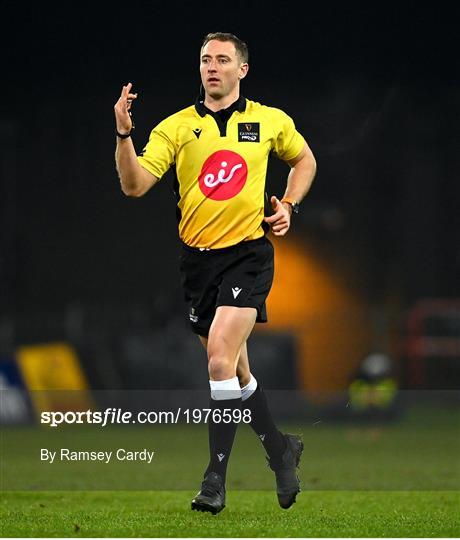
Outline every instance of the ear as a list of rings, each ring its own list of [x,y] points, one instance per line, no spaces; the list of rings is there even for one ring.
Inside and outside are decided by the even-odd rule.
[[[244,78],[247,74],[249,69],[249,65],[246,63],[242,63],[244,64],[241,64],[238,77],[240,80]]]

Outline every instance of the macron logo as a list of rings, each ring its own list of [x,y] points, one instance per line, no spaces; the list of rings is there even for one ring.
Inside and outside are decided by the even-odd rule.
[[[225,454],[219,453],[221,454],[217,454],[217,456],[219,460],[219,462],[223,462],[221,461],[225,458]]]
[[[265,434],[260,434],[262,435],[259,435],[260,440],[263,442],[265,438]]]
[[[236,287],[232,287],[232,291],[234,298],[235,300],[239,294],[242,290],[242,288]]]

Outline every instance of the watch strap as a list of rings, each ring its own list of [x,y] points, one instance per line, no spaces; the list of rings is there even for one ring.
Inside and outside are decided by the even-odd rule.
[[[288,197],[284,197],[286,198],[282,198],[280,202],[283,203],[283,202],[288,204],[291,206],[293,214],[294,213],[298,213],[299,211],[299,206],[296,200],[292,199]]]
[[[117,137],[121,139],[125,139],[130,137],[133,130],[131,129],[127,134],[123,134],[119,133],[117,129],[115,129]]]
[[[295,200],[291,198],[285,197],[286,198],[282,198],[280,202],[282,203],[285,202],[291,205],[292,206],[297,203],[296,202]]]

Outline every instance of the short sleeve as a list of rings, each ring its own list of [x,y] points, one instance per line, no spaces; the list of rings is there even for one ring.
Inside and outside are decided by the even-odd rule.
[[[154,128],[151,133],[147,144],[137,158],[140,165],[159,179],[163,176],[175,161],[176,150],[173,141],[175,137],[164,120]]]
[[[293,119],[279,109],[273,109],[275,114],[274,130],[275,129],[273,149],[274,152],[281,160],[288,161],[298,156],[305,145],[305,140],[301,134],[297,131]]]

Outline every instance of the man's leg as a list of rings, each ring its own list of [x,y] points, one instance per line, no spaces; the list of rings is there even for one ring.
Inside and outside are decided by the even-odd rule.
[[[275,463],[280,461],[286,448],[286,442],[282,433],[277,429],[268,406],[266,396],[258,381],[254,377],[250,370],[247,348],[247,341],[245,341],[240,350],[240,354],[238,360],[236,374],[238,378],[242,393],[241,397],[244,407],[251,410],[251,420],[250,425],[262,443],[270,459]],[[207,338],[200,336],[201,342],[207,351]]]
[[[241,409],[241,392],[236,371],[241,348],[247,339],[255,324],[256,312],[255,308],[239,308],[231,306],[219,306],[210,329],[207,345],[208,367],[211,391],[211,409],[230,409],[232,415],[235,408]],[[211,420],[209,426],[212,449],[207,472],[213,471],[221,475],[225,483],[226,467],[236,431],[237,423],[215,422]]]
[[[257,313],[255,308],[242,308],[231,306],[219,306],[211,325],[207,342],[208,370],[210,379],[211,397],[210,404],[212,410],[208,420],[210,455],[210,460],[205,473],[205,478],[201,490],[192,501],[192,509],[218,513],[225,505],[225,482],[227,466],[233,443],[238,423],[223,421],[222,413],[223,409],[234,418],[234,411],[241,408],[241,390],[236,372],[241,349],[251,332],[255,323]]]
[[[250,425],[262,443],[272,463],[279,463],[286,448],[286,442],[282,433],[277,429],[267,403],[266,395],[260,385],[251,372],[250,369],[246,341],[241,348],[237,371],[242,392],[242,408],[247,408],[251,410],[251,420]]]
[[[242,394],[242,408],[248,408],[251,412],[251,420],[250,425],[261,441],[267,453],[270,467],[275,473],[277,481],[277,492],[280,505],[284,508],[288,508],[295,502],[297,493],[301,490],[296,472],[304,445],[296,435],[283,434],[277,429],[268,406],[267,400],[264,392],[250,370],[249,360],[246,340],[241,347],[236,371]],[[208,338],[199,337],[205,349],[207,349]]]

